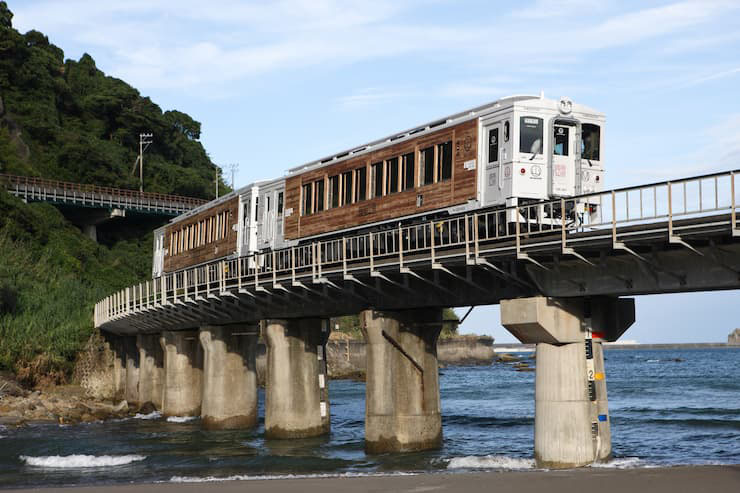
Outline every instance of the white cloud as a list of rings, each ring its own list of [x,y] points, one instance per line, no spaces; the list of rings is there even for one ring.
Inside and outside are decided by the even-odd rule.
[[[609,2],[593,6],[585,0],[541,0],[512,11],[509,16],[473,17],[464,23],[415,14],[432,10],[426,3],[416,12],[417,2],[341,0],[281,0],[274,2],[211,1],[207,6],[196,0],[150,2],[139,0],[123,2],[41,1],[16,7],[16,25],[23,29],[37,28],[53,37],[71,37],[74,43],[92,54],[104,70],[145,90],[155,88],[186,90],[198,87],[203,94],[218,92],[233,82],[277,72],[309,67],[329,68],[376,59],[407,60],[412,64],[420,59],[434,60],[438,65],[452,64],[475,72],[489,73],[493,70],[517,74],[520,80],[531,80],[527,73],[570,72],[594,52],[684,31],[715,19],[738,5],[731,2],[682,2],[625,13],[614,13],[617,3]],[[509,92],[500,84],[465,80],[451,83],[441,92],[449,97],[489,96]],[[378,95],[366,94],[344,100],[342,104],[378,101]],[[573,17],[578,12],[579,28],[573,30]]]

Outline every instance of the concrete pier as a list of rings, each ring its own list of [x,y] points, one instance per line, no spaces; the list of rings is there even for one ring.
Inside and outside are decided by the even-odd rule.
[[[264,321],[263,333],[267,346],[267,357],[265,415],[265,436],[269,438],[280,439],[313,437],[328,433],[330,429],[330,418],[326,370],[325,345],[329,334],[328,321],[317,319],[273,319]]]
[[[126,359],[123,341],[123,337],[118,335],[107,332],[102,332],[113,359],[112,378],[112,387],[113,399],[117,402],[123,400],[125,395],[126,375]]]
[[[164,355],[164,377],[162,413],[166,416],[200,416],[202,393],[202,351],[198,339],[198,331],[166,331],[161,334],[160,341]]]
[[[232,429],[256,427],[258,417],[257,410],[258,402],[256,364],[256,351],[259,329],[258,325],[232,325],[230,326],[205,326],[200,329],[199,337],[204,351],[203,394],[201,414],[203,427],[210,429]]]
[[[136,336],[125,336],[123,342],[125,354],[125,361],[126,365],[125,374],[125,388],[124,399],[131,405],[137,405],[141,404],[139,392],[140,372],[139,350],[136,345],[137,340]]]
[[[561,300],[541,297],[501,301],[501,323],[523,343],[536,343],[535,434],[535,459],[539,468],[567,468],[584,466],[611,456],[611,442],[605,374],[601,341],[615,341],[634,321],[634,299],[601,298]]]
[[[363,311],[360,316],[363,334],[367,343],[367,357],[365,450],[369,453],[399,452],[432,449],[442,445],[442,432],[436,347],[438,337],[442,327],[442,309],[421,309],[389,312]]]
[[[160,335],[137,335],[137,345],[139,352],[139,398],[142,405],[150,401],[157,410],[161,410],[163,402],[164,368],[164,357],[162,348],[159,341]]]

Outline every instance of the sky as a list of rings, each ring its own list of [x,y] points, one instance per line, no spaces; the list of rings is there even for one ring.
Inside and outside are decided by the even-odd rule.
[[[298,0],[294,1],[178,0],[109,2],[74,0],[9,0],[14,26],[22,32],[33,29],[43,32],[73,60],[88,52],[106,74],[125,80],[163,108],[184,111],[203,124],[201,140],[213,161],[225,168],[237,162],[236,186],[281,175],[285,170],[428,121],[513,94],[543,94],[554,99],[565,96],[606,113],[605,149],[607,189],[740,168],[740,0],[665,1],[567,0],[502,1],[426,0]],[[637,322],[622,338],[644,342],[719,342],[740,324],[740,291],[637,297]],[[476,307],[460,330],[493,335],[498,343],[515,341],[500,325],[498,307]]]

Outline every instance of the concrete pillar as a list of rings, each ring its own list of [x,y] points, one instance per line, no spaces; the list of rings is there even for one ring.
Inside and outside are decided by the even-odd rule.
[[[83,234],[84,234],[94,241],[97,242],[97,229],[96,224],[86,224],[82,226]]]
[[[257,425],[258,415],[257,411],[258,401],[256,366],[256,350],[259,327],[255,325],[234,325],[232,326],[205,326],[200,329],[199,337],[204,351],[203,394],[201,414],[203,426],[210,429],[230,429],[249,428]]]
[[[200,416],[202,393],[202,354],[197,331],[166,331],[161,334],[160,341],[164,355],[164,379],[162,412],[164,416]]]
[[[360,314],[362,329],[367,345],[365,450],[369,453],[397,452],[433,449],[441,446],[442,434],[436,345],[442,326],[442,309],[421,309],[390,312],[364,311]]]
[[[162,348],[159,341],[160,335],[137,335],[137,346],[139,350],[139,397],[141,404],[151,402],[158,411],[162,409],[164,377],[164,357]]]
[[[114,401],[119,401],[123,400],[125,396],[126,376],[126,358],[123,341],[123,337],[107,332],[102,332],[113,357],[113,373],[112,377],[113,397]]]
[[[634,300],[606,298],[560,300],[542,297],[501,301],[501,324],[524,343],[536,343],[535,431],[535,457],[538,467],[551,468],[566,468],[583,466],[611,457],[611,440],[602,345],[601,340],[616,340],[634,321]]]
[[[136,346],[136,336],[124,336],[124,342],[126,361],[125,400],[131,405],[140,405],[139,391],[140,371],[139,352]]]
[[[330,418],[326,372],[325,347],[329,332],[328,321],[320,319],[273,319],[264,321],[264,336],[267,346],[267,358],[265,412],[265,437],[279,439],[312,437],[328,433],[330,429]]]

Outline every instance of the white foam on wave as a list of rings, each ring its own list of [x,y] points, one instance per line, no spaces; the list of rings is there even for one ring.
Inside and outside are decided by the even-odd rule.
[[[602,462],[594,463],[589,467],[596,468],[613,468],[617,469],[640,468],[645,468],[658,467],[647,463],[638,457],[624,457],[622,458],[616,458],[612,459],[607,462]]]
[[[153,412],[146,414],[144,414],[138,413],[134,415],[133,419],[150,420],[158,419],[161,417],[161,413],[158,411],[153,411]]]
[[[171,416],[167,418],[167,422],[176,423],[183,423],[191,421],[197,419],[197,416]]]
[[[204,477],[174,476],[168,481],[172,483],[195,483],[214,482],[237,481],[274,480],[297,479],[345,478],[362,477],[383,477],[406,476],[413,476],[417,473],[400,472],[390,473],[358,473],[346,472],[348,473],[328,474],[294,474],[272,475],[258,475],[254,476],[244,475],[236,475],[221,477],[208,476]]]
[[[518,458],[498,455],[488,455],[486,456],[474,456],[456,457],[449,460],[447,467],[449,469],[496,469],[515,470],[532,469],[536,466],[533,459]]]
[[[29,466],[48,468],[87,468],[106,467],[121,466],[146,459],[146,456],[136,455],[108,456],[110,455],[97,456],[91,455],[70,455],[68,456],[41,456],[37,457],[23,456],[18,457]]]

